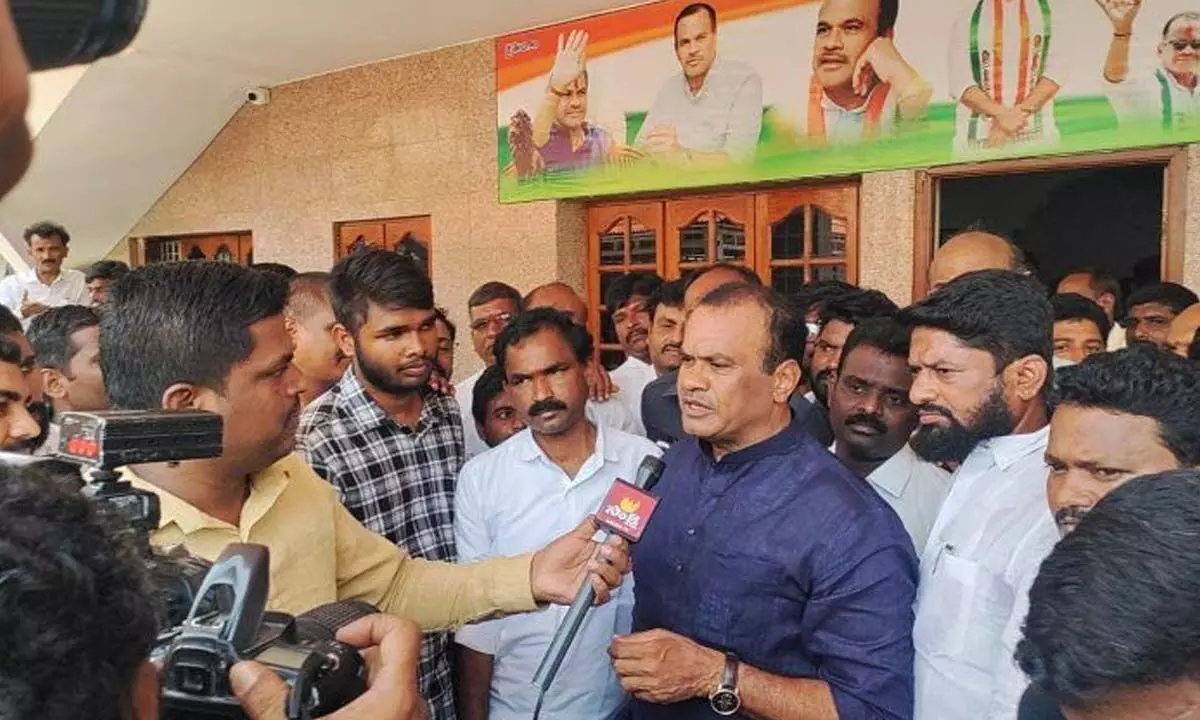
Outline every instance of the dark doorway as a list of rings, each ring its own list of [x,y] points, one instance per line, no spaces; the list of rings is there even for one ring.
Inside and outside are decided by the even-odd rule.
[[[1098,266],[1116,275],[1127,290],[1159,279],[1163,223],[1164,165],[1136,165],[1119,167],[1042,172],[945,179],[939,182],[938,215],[938,243],[967,228],[986,229],[1009,237],[1028,253],[1042,281],[1051,287],[1066,273],[1087,266]]]

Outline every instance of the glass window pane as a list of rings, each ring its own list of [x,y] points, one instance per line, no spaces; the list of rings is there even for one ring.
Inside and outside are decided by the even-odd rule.
[[[784,267],[782,268],[773,268],[771,285],[776,290],[785,295],[789,296],[798,292],[802,289],[805,283],[805,272],[803,267]]]
[[[612,318],[611,313],[607,311],[602,311],[600,318],[601,333],[600,344],[619,344],[619,342]]]
[[[603,309],[604,298],[606,297],[608,289],[614,280],[626,274],[621,272],[613,272],[609,271],[600,273],[600,288],[599,301]]]
[[[723,215],[718,214],[716,221],[716,261],[721,262],[734,262],[739,263],[744,261],[746,257],[746,240],[745,225],[738,223]]]
[[[771,237],[772,259],[798,259],[804,256],[804,223],[805,207],[801,206],[793,209],[785,218],[771,227]]]
[[[622,218],[599,234],[600,254],[600,265],[623,265],[625,261],[625,251],[627,219]]]
[[[607,370],[611,371],[620,366],[625,360],[625,355],[622,351],[609,350],[605,350],[600,352],[600,362]]]
[[[657,238],[655,232],[632,217],[630,223],[630,251],[632,264],[657,264]]]
[[[237,262],[236,254],[232,252],[227,244],[221,244],[216,252],[213,259],[218,262],[233,263]]]
[[[845,257],[845,245],[848,228],[847,218],[833,216],[818,207],[813,207],[813,235],[814,257]]]
[[[680,260],[685,263],[711,262],[708,251],[708,213],[704,213],[690,223],[679,228]]]
[[[827,265],[823,266],[812,266],[812,281],[815,282],[836,280],[837,281],[846,281],[846,265]]]

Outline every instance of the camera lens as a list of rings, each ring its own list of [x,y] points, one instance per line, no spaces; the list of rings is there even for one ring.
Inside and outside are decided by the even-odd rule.
[[[89,62],[118,53],[130,44],[136,35],[144,18],[147,0],[10,0],[10,6],[21,44],[33,70],[42,70]]]

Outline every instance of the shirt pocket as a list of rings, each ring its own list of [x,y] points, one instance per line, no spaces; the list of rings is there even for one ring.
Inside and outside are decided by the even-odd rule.
[[[1012,588],[998,575],[980,563],[962,558],[944,549],[937,562],[936,592],[929,593],[924,600],[931,606],[921,612],[924,622],[922,649],[937,655],[949,656],[984,672],[991,672],[1001,651],[1003,635],[1013,609],[1015,596]]]
[[[770,637],[778,637],[785,611],[791,602],[784,594],[784,569],[780,564],[767,558],[727,551],[713,551],[705,562],[704,571],[694,576],[705,585],[699,592],[700,600],[697,619],[698,641],[708,646],[734,650],[745,656],[755,656]]]

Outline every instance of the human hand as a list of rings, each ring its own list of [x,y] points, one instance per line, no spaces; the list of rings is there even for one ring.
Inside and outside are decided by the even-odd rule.
[[[1132,33],[1133,24],[1140,9],[1142,0],[1096,0],[1096,2],[1110,19],[1115,33],[1127,35]]]
[[[608,601],[612,590],[620,586],[624,575],[630,569],[629,544],[615,535],[602,544],[593,541],[593,537],[599,528],[591,515],[573,531],[559,538],[534,555],[531,570],[531,587],[536,601],[570,606],[583,582],[590,581],[596,593],[596,604],[603,604]]]
[[[997,126],[1006,134],[1014,137],[1024,130],[1031,113],[1026,109],[1018,107],[1004,107],[993,119],[993,126]]]
[[[43,303],[30,300],[27,292],[21,302],[20,311],[23,318],[30,318],[45,312],[51,308]]]
[[[656,629],[627,636],[614,638],[609,650],[615,671],[623,688],[637,699],[657,704],[672,704],[695,698],[706,698],[717,688],[723,674],[725,659],[722,653],[706,648],[683,636],[661,629]]]
[[[585,372],[585,378],[589,389],[590,399],[597,402],[603,402],[608,400],[618,392],[619,388],[614,384],[608,371],[600,363],[593,362],[587,365]]]
[[[550,75],[550,88],[559,93],[565,92],[570,84],[584,72],[586,52],[586,48],[589,37],[588,33],[580,30],[572,30],[565,38],[561,33],[558,37],[558,47],[555,59]]]
[[[856,94],[865,97],[873,87],[872,77],[878,78],[881,83],[894,83],[897,78],[907,65],[891,38],[882,36],[875,39],[862,54],[856,63],[852,76],[853,89]]]

